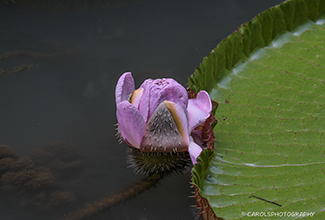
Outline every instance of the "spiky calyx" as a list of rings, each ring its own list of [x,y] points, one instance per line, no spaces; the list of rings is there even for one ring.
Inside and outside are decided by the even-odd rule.
[[[187,167],[191,166],[191,160],[189,155],[187,151],[181,152],[172,152],[166,153],[156,152],[150,153],[152,152],[143,152],[138,149],[129,146],[127,154],[127,159],[128,167],[131,167],[135,173],[139,173],[148,176],[159,173],[164,174],[172,174],[183,173]]]
[[[117,205],[122,202],[133,197],[146,190],[156,185],[164,176],[163,174],[158,173],[149,176],[141,180],[140,182],[136,183],[122,191],[118,193],[102,199],[98,201],[91,204],[87,204],[87,206],[86,207],[68,215],[65,219],[66,220],[85,220],[100,213],[108,210],[114,206]]]

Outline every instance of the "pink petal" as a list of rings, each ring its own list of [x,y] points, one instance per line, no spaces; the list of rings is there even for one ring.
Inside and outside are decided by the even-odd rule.
[[[142,140],[145,131],[145,127],[146,125],[142,116],[136,107],[132,105],[129,101],[123,101],[118,104],[116,113],[118,122],[119,129],[121,133],[122,138],[128,143],[132,146],[136,148],[140,148],[140,144]]]
[[[150,79],[146,80],[140,87],[145,89],[142,97],[140,101],[139,109],[142,115],[144,116],[145,120],[148,120],[154,112],[160,103],[166,100],[176,103],[182,107],[186,111],[188,101],[186,89],[176,81],[172,79],[168,79],[162,78],[164,79],[158,79],[154,80]]]
[[[181,85],[174,80],[172,79],[168,79],[166,80],[170,80],[169,84],[164,87],[157,95],[157,98],[152,98],[150,101],[150,102],[155,104],[152,105],[156,105],[166,100],[169,101],[173,102],[177,104],[181,107],[182,107],[185,112],[187,112],[188,100],[188,95],[186,89]]]
[[[195,165],[197,162],[197,158],[200,154],[202,152],[202,148],[194,142],[192,138],[190,138],[189,148],[188,151],[190,155],[193,165]]]
[[[135,90],[135,86],[133,76],[132,78],[131,72],[126,72],[120,77],[117,83],[115,91],[116,105],[123,101],[128,100],[129,95]]]
[[[202,123],[209,117],[212,110],[212,105],[211,100],[207,92],[202,90],[198,93],[196,98],[195,99],[191,99],[188,101],[188,105],[187,109],[188,111],[189,125],[189,130],[190,132],[194,130],[195,128],[196,127]]]
[[[138,108],[145,121],[146,122],[147,122],[150,116],[149,115],[149,106],[150,94],[150,88],[152,84],[153,80],[152,79],[148,79],[144,81],[140,87],[140,89],[143,89],[143,91],[140,99],[139,102]]]

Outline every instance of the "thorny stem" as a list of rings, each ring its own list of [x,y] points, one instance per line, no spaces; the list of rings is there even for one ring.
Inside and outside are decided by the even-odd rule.
[[[65,219],[68,220],[81,220],[100,213],[105,211],[118,204],[126,200],[131,198],[157,184],[166,174],[162,173],[157,173],[149,176],[143,179],[139,182],[120,192],[121,193],[114,194],[108,197],[104,198],[99,201],[95,202],[92,204],[87,204],[87,207],[84,208],[73,213],[68,215]]]

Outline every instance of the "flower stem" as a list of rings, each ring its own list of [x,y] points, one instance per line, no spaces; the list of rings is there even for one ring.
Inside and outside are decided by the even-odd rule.
[[[157,184],[165,175],[164,173],[157,173],[149,176],[143,179],[139,182],[118,193],[102,199],[92,204],[87,204],[85,208],[68,215],[65,220],[80,220],[85,219],[93,215],[95,215],[105,211],[118,204],[128,199],[129,199]]]

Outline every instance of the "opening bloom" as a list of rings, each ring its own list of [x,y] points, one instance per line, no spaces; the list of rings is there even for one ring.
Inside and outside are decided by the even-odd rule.
[[[167,78],[153,80],[149,78],[143,82],[139,89],[135,90],[134,80],[130,72],[125,72],[119,79],[115,91],[117,112],[116,112],[120,134],[123,141],[130,146],[137,148],[144,152],[179,152],[188,151],[191,157],[192,163],[195,164],[197,158],[203,149],[195,143],[191,134],[194,129],[205,121],[210,115],[212,108],[210,97],[206,91],[200,91],[195,99],[188,99],[187,92],[185,88],[173,79]]]

